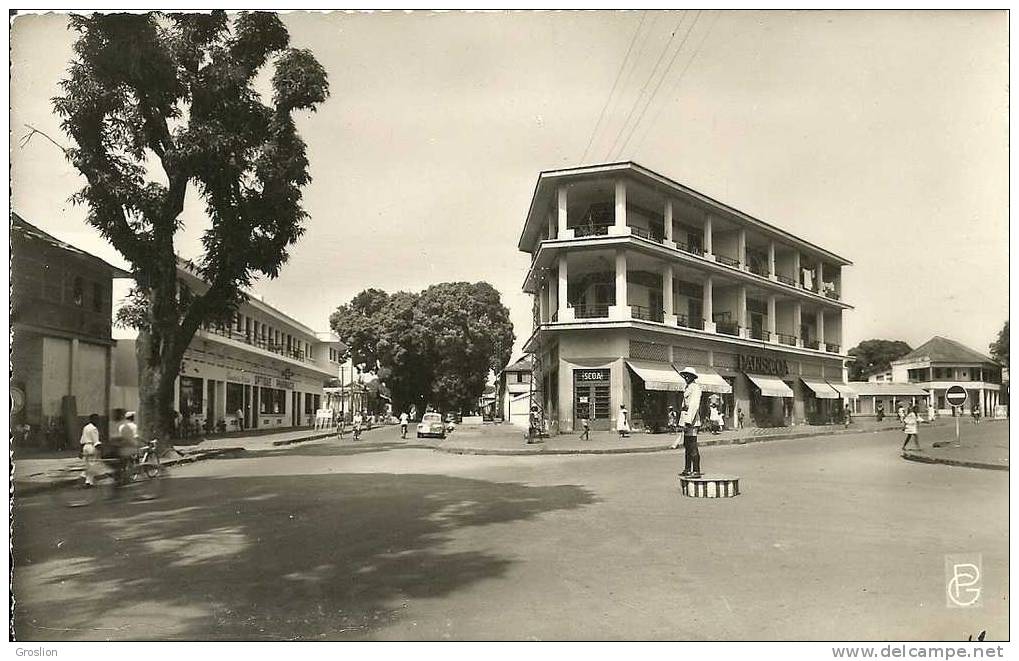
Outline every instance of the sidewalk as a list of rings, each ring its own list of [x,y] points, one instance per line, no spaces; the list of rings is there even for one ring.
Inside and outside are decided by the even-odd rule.
[[[671,449],[677,435],[665,434],[634,433],[621,439],[615,431],[591,432],[589,441],[581,440],[579,433],[552,436],[539,443],[527,444],[525,429],[504,423],[499,425],[461,426],[451,435],[436,445],[436,450],[456,454],[491,455],[590,454],[605,454],[657,452]],[[705,447],[834,435],[852,434],[902,429],[894,418],[880,423],[870,420],[854,422],[847,428],[842,425],[801,425],[793,427],[763,428],[750,428],[737,431],[728,431],[717,434],[703,433],[699,434],[699,446]],[[941,426],[944,422],[938,421],[935,426]]]
[[[954,445],[954,425],[939,435],[938,447],[932,447],[921,434],[922,450],[907,450],[902,453],[903,458],[912,461],[994,470],[1009,470],[1009,442],[1007,421],[997,420],[985,420],[978,425],[970,426],[965,424],[959,448]]]
[[[176,453],[162,459],[163,465],[173,465],[239,453],[270,450],[281,446],[335,436],[335,428],[322,430],[307,429],[243,437],[234,437],[205,440],[195,445],[175,446]],[[79,478],[85,464],[78,456],[19,457],[16,450],[13,462],[13,474],[15,494],[23,495],[72,483]]]

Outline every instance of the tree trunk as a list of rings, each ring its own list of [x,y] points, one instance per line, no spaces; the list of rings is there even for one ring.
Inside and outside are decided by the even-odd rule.
[[[136,348],[138,369],[139,407],[137,422],[139,431],[139,438],[143,443],[156,438],[161,450],[169,446],[171,442],[173,427],[173,389],[178,368],[167,370],[163,352],[158,350],[160,343],[155,334],[144,330],[139,332]]]

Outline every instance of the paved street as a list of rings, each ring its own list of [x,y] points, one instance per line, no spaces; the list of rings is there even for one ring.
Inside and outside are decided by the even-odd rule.
[[[682,453],[593,456],[460,456],[402,447],[393,428],[359,444],[331,439],[177,467],[162,500],[145,503],[114,503],[76,509],[61,508],[51,493],[19,499],[14,512],[16,631],[20,640],[167,639],[547,639],[963,639],[986,628],[989,640],[1007,639],[1007,473],[909,462],[899,458],[900,432],[886,432],[707,448],[702,453],[706,470],[741,475],[743,495],[731,500],[685,500],[675,488]],[[982,608],[946,608],[944,557],[948,553],[982,553],[984,588]]]

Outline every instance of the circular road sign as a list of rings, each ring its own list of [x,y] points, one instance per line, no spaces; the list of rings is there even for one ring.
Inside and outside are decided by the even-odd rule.
[[[954,385],[947,388],[945,396],[946,400],[950,405],[957,406],[963,405],[967,399],[967,392],[961,385]]]

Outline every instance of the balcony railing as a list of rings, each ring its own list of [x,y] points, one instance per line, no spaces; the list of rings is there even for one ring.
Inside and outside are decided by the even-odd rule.
[[[776,333],[779,343],[790,346],[796,346],[798,338],[793,335],[780,333]]]
[[[828,343],[827,342],[826,347],[827,351],[831,353],[840,354],[841,352],[841,346],[836,344]]]
[[[633,305],[631,306],[631,313],[633,318],[643,320],[658,322],[660,323],[664,321],[664,313],[662,309],[651,308],[643,306]]]
[[[704,252],[702,248],[695,246],[691,246],[687,244],[679,242],[676,242],[676,247],[681,251],[700,256],[704,256]]]
[[[763,277],[767,277],[768,275],[766,268],[762,266],[756,264],[752,262],[748,262],[745,266],[745,269],[749,272]]]
[[[637,227],[631,227],[631,233],[635,236],[651,241],[659,243],[663,242],[663,237],[649,230]]]
[[[591,236],[598,236],[607,235],[610,225],[604,224],[588,224],[584,225],[580,225],[573,228],[575,237],[580,238]]]
[[[740,327],[737,323],[729,321],[716,321],[716,330],[718,333],[736,336],[740,336]]]
[[[609,305],[581,305],[573,308],[574,312],[574,318],[578,319],[601,318],[608,318]]]
[[[751,328],[749,331],[749,335],[751,339],[761,340],[766,341],[770,341],[771,334],[768,330],[762,329],[757,329]]]
[[[831,290],[827,290],[823,293],[826,297],[834,300],[840,300],[840,296],[837,291]]]
[[[723,254],[715,253],[715,257],[718,262],[728,266],[739,268],[739,260],[737,259]]]
[[[254,337],[250,334],[243,331],[238,331],[234,327],[226,328],[211,326],[203,329],[207,332],[234,340],[269,351],[276,354],[303,362],[315,362],[308,354],[301,349],[289,347],[284,343],[277,343],[261,337]]]
[[[820,345],[817,340],[804,340],[804,347],[811,349],[818,350]]]
[[[779,282],[786,284],[790,286],[796,286],[796,280],[791,277],[779,274],[776,277]]]
[[[679,327],[683,327],[701,330],[704,330],[704,318],[692,318],[684,314],[677,314],[677,324]]]

